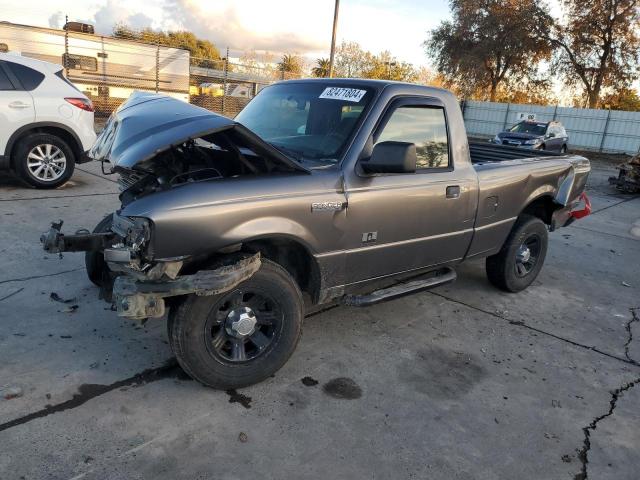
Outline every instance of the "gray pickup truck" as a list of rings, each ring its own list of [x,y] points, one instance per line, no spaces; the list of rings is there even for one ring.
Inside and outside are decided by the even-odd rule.
[[[84,251],[89,279],[102,288],[120,316],[137,319],[168,316],[168,335],[174,354],[185,371],[203,384],[217,388],[236,388],[259,382],[276,372],[290,357],[298,341],[305,312],[329,302],[362,307],[455,280],[455,266],[466,260],[485,257],[488,279],[500,289],[515,293],[529,286],[541,270],[547,249],[547,233],[589,212],[587,199],[583,192],[591,165],[584,157],[537,152],[487,144],[469,144],[458,103],[452,94],[442,89],[384,81],[321,79],[282,82],[263,89],[234,120],[162,95],[136,93],[112,115],[89,155],[119,176],[121,208],[101,221],[92,233],[82,231],[69,235],[61,233],[61,220],[40,238],[47,252]],[[582,199],[587,206],[577,211]]]

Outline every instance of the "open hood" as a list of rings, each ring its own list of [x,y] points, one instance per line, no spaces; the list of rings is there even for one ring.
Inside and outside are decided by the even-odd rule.
[[[88,155],[95,160],[109,162],[114,166],[132,169],[138,164],[150,159],[162,152],[191,140],[215,133],[233,129],[235,134],[257,154],[293,169],[308,172],[306,168],[288,157],[246,128],[230,119],[202,108],[165,95],[142,92],[134,92],[111,116]]]

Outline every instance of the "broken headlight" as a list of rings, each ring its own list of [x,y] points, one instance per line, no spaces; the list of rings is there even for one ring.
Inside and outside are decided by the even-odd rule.
[[[124,245],[137,252],[147,245],[150,239],[151,233],[151,221],[143,217],[128,217],[115,214],[113,216],[112,231],[122,237]]]

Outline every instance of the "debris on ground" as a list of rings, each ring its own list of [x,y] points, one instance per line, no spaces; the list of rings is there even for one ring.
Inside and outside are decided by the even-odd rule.
[[[609,183],[625,193],[640,193],[640,154],[633,156],[629,161],[618,166],[619,172],[618,177],[609,177]]]
[[[75,299],[77,298],[64,299],[57,293],[55,292],[51,292],[50,297],[51,300],[61,303],[66,303],[64,304],[72,303],[77,300]]]
[[[241,431],[238,438],[241,443],[245,443],[248,441],[248,437],[246,433],[242,432]]]
[[[627,287],[631,287],[631,285],[625,281],[623,281],[621,282],[622,286]]]
[[[22,388],[21,388],[17,386],[11,386],[4,389],[2,391],[2,395],[4,399],[8,400],[20,397],[22,397],[24,393]]]
[[[59,311],[62,313],[72,313],[76,311],[79,307],[78,305],[71,305],[62,310]]]

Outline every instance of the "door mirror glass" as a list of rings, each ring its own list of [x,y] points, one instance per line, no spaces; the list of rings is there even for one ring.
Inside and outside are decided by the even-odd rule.
[[[383,173],[415,173],[417,160],[416,147],[413,143],[393,141],[387,141],[378,143],[374,146],[371,157],[367,160],[362,160],[359,163],[363,171],[368,174]]]

